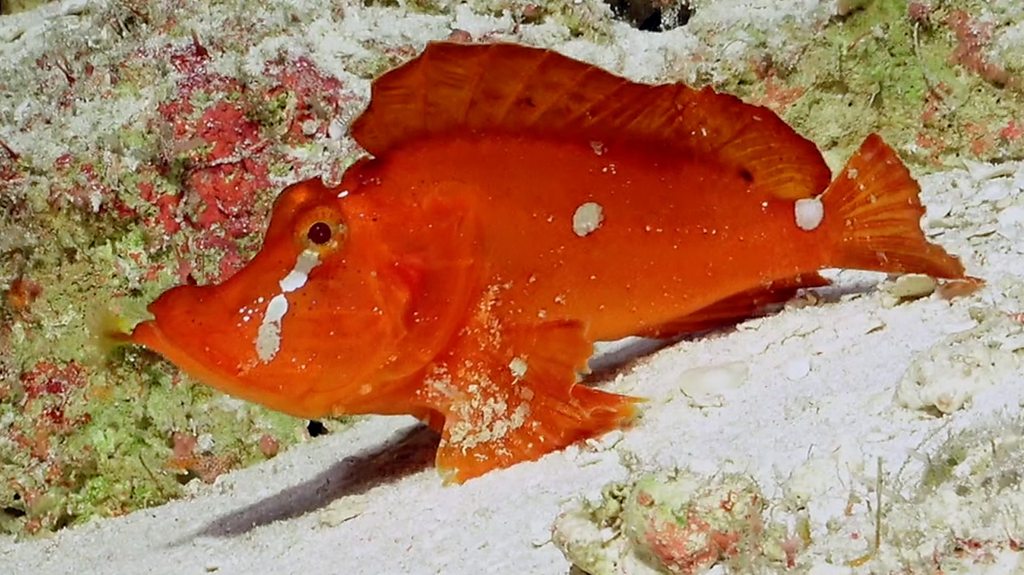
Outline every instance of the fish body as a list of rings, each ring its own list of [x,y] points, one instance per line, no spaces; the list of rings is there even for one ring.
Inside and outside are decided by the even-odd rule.
[[[739,175],[718,173],[714,166],[695,160],[681,160],[654,146],[632,146],[628,143],[532,141],[513,137],[482,136],[450,139],[398,150],[386,164],[367,164],[342,185],[368,192],[377,202],[421,202],[440,192],[448,199],[456,197],[484,232],[476,255],[489,286],[501,286],[503,316],[519,324],[546,319],[584,321],[593,340],[611,340],[652,330],[713,304],[724,296],[821,269],[828,260],[827,243],[795,226],[793,201],[744,192],[746,184]],[[385,227],[413,235],[418,233],[382,210],[378,214]],[[366,181],[387,182],[377,186],[360,184]]]
[[[872,135],[833,181],[817,149],[769,111],[708,90],[636,84],[549,51],[513,45],[461,45],[432,43],[420,57],[375,81],[370,107],[352,126],[352,136],[372,155],[352,165],[336,188],[314,180],[293,184],[278,197],[261,251],[244,269],[221,285],[174,287],[149,306],[155,318],[137,325],[130,339],[157,351],[199,379],[226,392],[302,417],[363,413],[417,415],[442,434],[436,464],[448,480],[460,481],[543,454],[629,423],[636,413],[636,400],[577,384],[595,342],[632,335],[669,336],[729,323],[752,315],[766,303],[785,301],[799,288],[823,285],[818,269],[833,267],[963,277],[961,263],[922,236],[917,185],[891,149]]]

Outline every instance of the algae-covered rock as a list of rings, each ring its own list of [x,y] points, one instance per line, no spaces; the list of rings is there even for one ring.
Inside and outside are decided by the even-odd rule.
[[[748,475],[728,474],[708,478],[683,470],[647,474],[627,483],[612,483],[603,490],[601,501],[582,503],[567,510],[556,520],[553,530],[553,541],[576,567],[592,575],[651,575],[655,574],[694,575],[707,572],[717,564],[744,567],[773,565],[781,567],[794,561],[794,550],[782,525],[766,524],[765,512],[766,501],[757,484]]]
[[[901,379],[896,392],[897,403],[911,409],[934,410],[941,414],[948,414],[963,408],[975,395],[1005,379],[1016,375],[1024,365],[1024,327],[1004,313],[989,311],[978,313],[982,321],[974,327],[947,337],[916,357]]]

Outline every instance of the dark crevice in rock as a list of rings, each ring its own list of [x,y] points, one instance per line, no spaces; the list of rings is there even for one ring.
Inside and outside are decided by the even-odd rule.
[[[693,14],[693,8],[687,0],[607,0],[617,18],[625,21],[641,30],[656,32],[669,30],[686,25],[689,21]]]

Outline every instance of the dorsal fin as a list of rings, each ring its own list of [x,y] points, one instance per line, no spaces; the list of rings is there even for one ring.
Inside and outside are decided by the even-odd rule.
[[[710,162],[718,162],[751,181],[755,189],[783,198],[794,199],[818,195],[830,182],[830,172],[816,146],[795,132],[770,110],[706,88],[697,91],[681,83],[656,85],[638,84],[552,51],[513,44],[465,44],[433,42],[416,58],[374,80],[369,108],[352,124],[351,133],[357,142],[375,157],[412,140],[449,133],[498,132],[561,137],[575,135],[595,141],[646,141],[662,145]]]

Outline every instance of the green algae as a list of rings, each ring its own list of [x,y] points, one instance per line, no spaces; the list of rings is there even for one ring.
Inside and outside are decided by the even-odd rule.
[[[1024,103],[1021,93],[992,83],[955,63],[957,43],[956,33],[947,24],[956,8],[980,16],[989,8],[981,3],[938,3],[924,22],[909,18],[907,0],[873,0],[857,11],[826,26],[821,38],[810,43],[793,66],[774,70],[786,87],[801,91],[795,102],[780,105],[763,83],[754,84],[752,90],[738,85],[734,91],[773,106],[790,123],[824,150],[829,150],[836,161],[845,161],[868,132],[877,132],[898,149],[905,158],[931,170],[941,166],[959,166],[963,157],[981,160],[1001,160],[1024,157],[1024,139],[1003,138],[1000,131],[1020,116],[1018,111]]]
[[[176,148],[168,133],[153,129],[155,112],[118,120],[122,104],[141,97],[157,102],[174,94],[160,60],[121,66],[118,47],[101,43],[87,60],[96,68],[124,70],[113,85],[92,88],[86,75],[69,84],[34,66],[0,70],[3,84],[32,86],[23,95],[48,104],[27,109],[27,122],[71,124],[77,102],[94,103],[96,131],[65,128],[68,137],[9,144],[17,157],[0,156],[0,199],[6,208],[0,212],[0,382],[0,494],[0,532],[34,534],[86,521],[93,517],[118,515],[180,496],[185,485],[197,479],[211,482],[218,474],[274,455],[262,443],[284,447],[307,438],[305,422],[255,406],[225,400],[219,393],[189,380],[156,355],[137,349],[121,349],[108,356],[99,355],[92,322],[109,307],[135,321],[144,317],[144,305],[179,280],[177,270],[182,252],[204,230],[186,229],[175,235],[146,224],[160,212],[152,197],[178,196],[192,157],[210,146]],[[192,261],[196,277],[215,277],[219,273],[216,253]],[[174,438],[183,435],[204,440],[184,455]],[[251,255],[259,245],[259,237],[237,241],[241,257]],[[264,209],[272,200],[272,188],[254,204]],[[130,53],[139,38],[121,38]],[[4,123],[15,121],[5,112]]]
[[[30,10],[53,1],[54,0],[5,0],[0,3],[0,14],[14,14]]]

